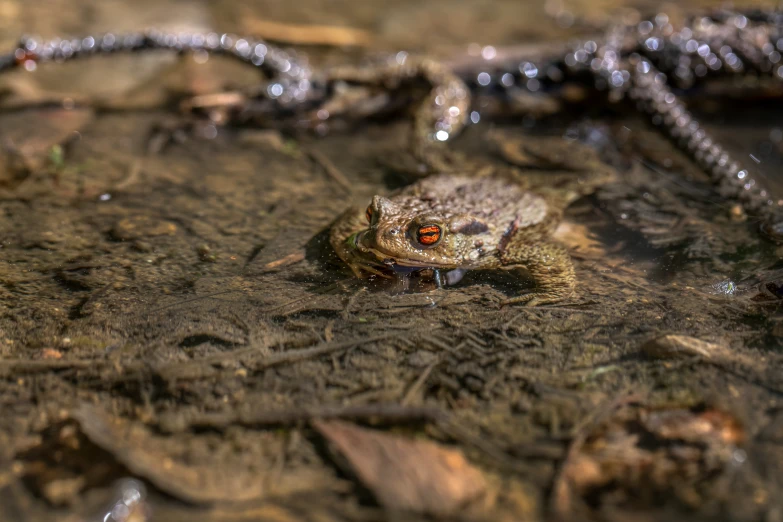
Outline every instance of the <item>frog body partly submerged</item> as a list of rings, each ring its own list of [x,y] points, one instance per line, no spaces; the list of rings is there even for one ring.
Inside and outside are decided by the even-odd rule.
[[[554,204],[552,200],[526,190],[518,183],[499,177],[488,176],[476,177],[443,174],[429,177],[405,188],[389,198],[376,196],[366,209],[353,208],[342,215],[331,229],[330,240],[337,253],[358,276],[427,269],[441,271],[525,268],[536,283],[536,290],[506,301],[540,304],[560,301],[572,295],[575,287],[574,269],[567,251],[549,240],[562,217],[563,205]]]

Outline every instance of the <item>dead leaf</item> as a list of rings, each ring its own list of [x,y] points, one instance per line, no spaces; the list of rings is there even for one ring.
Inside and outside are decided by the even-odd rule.
[[[64,356],[59,350],[51,348],[44,348],[41,353],[41,359],[60,359]]]
[[[0,121],[0,140],[3,144],[3,149],[7,155],[16,157],[17,168],[30,172],[42,168],[50,158],[54,146],[65,146],[69,141],[79,136],[79,131],[93,120],[94,114],[91,109],[31,109],[4,115]],[[0,161],[4,153],[0,150]]]
[[[659,499],[666,499],[666,506],[690,510],[699,508],[716,499],[731,502],[731,491],[726,489],[723,480],[731,477],[727,470],[736,471],[747,458],[742,446],[746,439],[746,433],[740,421],[728,412],[710,407],[657,408],[641,403],[625,404],[588,426],[575,438],[553,489],[553,508],[561,520],[590,518],[588,514],[610,509],[629,516],[620,519],[630,519],[629,513],[639,513],[663,507]]]
[[[299,45],[351,46],[367,47],[372,41],[372,36],[369,32],[359,29],[347,27],[316,25],[299,25],[263,20],[256,17],[252,17],[245,20],[244,24],[245,32],[259,36],[267,40]]]
[[[605,247],[590,231],[588,227],[583,224],[570,221],[565,221],[558,226],[555,233],[556,239],[566,245],[570,251],[578,253],[580,257],[585,258],[606,260],[609,259],[611,263],[620,263],[621,259],[616,256],[610,256]]]
[[[739,367],[757,373],[764,373],[764,358],[756,358],[735,351],[725,344],[713,343],[688,336],[671,334],[658,337],[648,341],[641,346],[641,351],[649,357],[659,359],[676,359],[690,357],[696,357],[722,367]]]
[[[174,223],[168,221],[150,216],[142,215],[137,215],[121,219],[111,228],[110,233],[113,238],[117,240],[124,241],[151,237],[176,235],[177,227]]]
[[[93,443],[108,452],[136,476],[142,477],[162,491],[186,502],[197,504],[236,501],[245,501],[260,498],[264,492],[263,477],[251,472],[207,462],[185,463],[170,457],[161,450],[160,438],[152,434],[140,424],[111,416],[92,406],[83,405],[72,413],[84,435]]]
[[[681,335],[665,335],[651,340],[643,344],[641,348],[644,354],[650,357],[660,359],[672,359],[696,356],[711,360],[715,355],[724,352],[725,348],[716,344],[703,341],[692,337]]]
[[[345,456],[358,477],[373,493],[383,506],[391,510],[411,511],[441,516],[452,515],[486,492],[487,486],[483,473],[468,462],[460,451],[446,448],[431,442],[410,439],[359,427],[341,421],[313,421],[313,426]]]
[[[501,157],[510,164],[524,168],[555,168],[573,172],[580,172],[596,161],[598,157],[596,152],[587,145],[571,140],[566,140],[559,137],[533,136],[515,136],[499,131],[490,132],[489,138],[495,145]]]
[[[696,413],[684,409],[652,411],[642,419],[644,426],[652,433],[664,439],[675,439],[683,441],[699,443],[708,439],[723,444],[742,445],[746,439],[745,431],[740,422],[733,416],[726,412],[714,409],[710,409]]]

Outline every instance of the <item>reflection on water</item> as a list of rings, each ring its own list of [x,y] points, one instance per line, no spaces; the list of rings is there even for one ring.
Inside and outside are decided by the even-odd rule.
[[[571,153],[543,169],[525,143],[546,143],[566,151],[577,140],[597,150],[605,167],[615,169],[619,179],[571,205],[554,239],[566,246],[576,267],[578,294],[557,306],[500,306],[533,286],[523,275],[503,271],[399,274],[397,280],[357,280],[342,264],[326,240],[330,224],[352,203],[364,209],[374,194],[385,195],[413,180],[388,160],[404,149],[410,126],[400,118],[380,117],[353,127],[335,125],[330,133],[221,125],[236,105],[236,86],[253,85],[259,78],[217,59],[139,56],[40,67],[34,73],[9,76],[0,100],[0,431],[10,433],[9,459],[24,460],[18,455],[63,436],[45,431],[85,401],[106,410],[106,424],[129,436],[103,448],[114,456],[146,455],[143,466],[133,469],[172,498],[155,499],[174,513],[191,501],[194,520],[220,520],[203,499],[244,500],[268,495],[281,503],[265,515],[272,519],[303,519],[301,512],[327,513],[323,520],[380,518],[373,501],[336,475],[322,440],[306,428],[308,420],[329,416],[378,428],[403,423],[461,449],[472,464],[504,483],[481,516],[495,521],[543,518],[553,483],[584,497],[586,509],[598,494],[611,507],[620,497],[651,506],[644,465],[654,459],[654,487],[668,493],[683,472],[690,485],[665,498],[687,512],[732,507],[738,521],[768,509],[775,521],[776,480],[782,476],[780,394],[783,393],[780,248],[756,233],[759,225],[740,206],[730,204],[695,165],[627,106],[593,104],[584,92],[573,92],[566,106],[518,99],[539,111],[525,118],[503,113],[491,92],[477,98],[469,127],[452,146],[473,164],[508,167],[515,153],[522,176],[552,182],[554,167],[580,167]],[[379,48],[460,42],[460,48],[490,61],[504,52],[503,44],[544,38],[563,40],[567,28],[580,29],[570,10],[555,9],[562,25],[545,30],[541,5],[507,2],[399,1],[387,7],[394,26],[377,13],[378,6],[338,3],[253,3],[253,9],[229,3],[184,7],[180,2],[95,3],[88,17],[80,4],[61,10],[0,0],[0,25],[10,16],[15,27],[49,35],[135,28],[163,19],[241,33],[262,17],[375,26]],[[778,101],[737,95],[711,99],[711,91],[691,93],[698,116],[733,156],[752,163],[780,194],[783,137]],[[111,503],[90,519],[105,522],[148,521],[153,516],[144,483],[132,477],[119,482]],[[18,496],[47,506],[53,475],[74,460],[25,461],[24,474],[36,492],[19,482]],[[389,98],[362,90],[341,93],[363,99],[372,115]],[[351,52],[313,49],[313,60],[341,64]],[[209,122],[176,109],[198,99]],[[528,62],[518,72],[530,81],[540,72]],[[618,453],[634,457],[603,474]],[[483,70],[475,77],[480,86],[492,80]],[[707,473],[715,489],[699,488]],[[154,455],[138,441],[155,441]],[[513,80],[503,74],[495,80],[506,86]],[[62,510],[78,510],[79,497]],[[754,498],[752,509],[736,499]]]
[[[137,480],[128,478],[119,481],[115,487],[115,500],[111,506],[104,512],[94,518],[91,522],[146,522],[151,519],[152,513],[151,507],[147,504],[146,499],[147,494],[145,485]]]

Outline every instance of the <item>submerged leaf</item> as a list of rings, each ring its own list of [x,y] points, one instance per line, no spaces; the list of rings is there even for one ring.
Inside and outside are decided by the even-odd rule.
[[[336,421],[314,421],[315,428],[345,456],[356,474],[363,484],[371,490],[381,504],[389,509],[419,512],[442,516],[452,514],[483,494],[486,490],[486,481],[481,471],[469,463],[460,451],[445,448],[431,442],[415,440],[358,427],[348,423]]]

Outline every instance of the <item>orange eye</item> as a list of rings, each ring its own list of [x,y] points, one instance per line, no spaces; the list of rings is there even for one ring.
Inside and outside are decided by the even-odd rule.
[[[431,246],[437,243],[441,237],[441,228],[437,225],[432,224],[428,225],[424,225],[419,227],[416,233],[416,238],[419,243],[426,246]]]
[[[368,206],[365,213],[366,218],[369,224],[370,223],[372,222],[373,211],[371,206]]]

